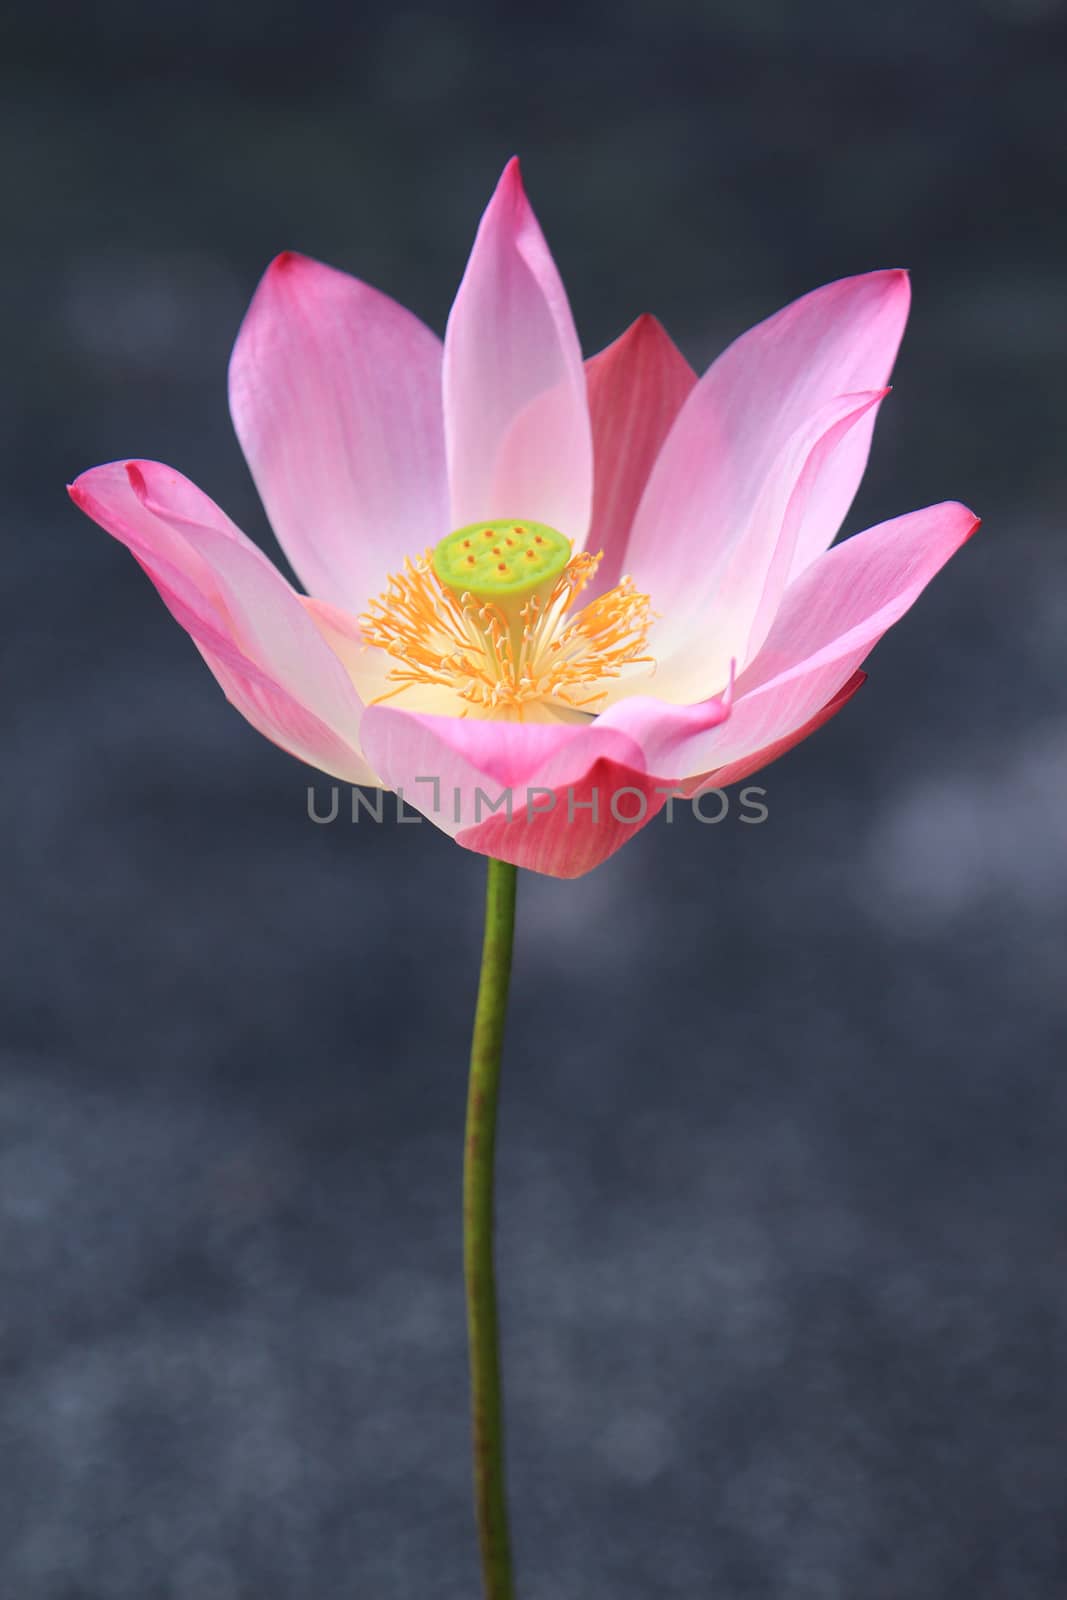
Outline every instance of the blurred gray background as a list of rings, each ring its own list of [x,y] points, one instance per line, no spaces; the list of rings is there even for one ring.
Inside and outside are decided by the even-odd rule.
[[[227,419],[224,369],[241,314],[266,260],[290,246],[359,273],[442,327],[482,205],[513,150],[565,277],[587,352],[652,309],[699,367],[743,327],[824,280],[877,266],[911,266],[916,309],[850,530],[943,497],[968,500],[986,526],[873,656],[871,682],[833,725],[766,773],[766,825],[657,823],[578,884],[525,877],[502,1115],[500,1244],[511,1483],[521,1600],[987,1600],[1053,1600],[1067,1592],[1067,1347],[1064,1040],[1067,1029],[1067,551],[1065,547],[1067,20],[1061,0],[965,3],[732,0],[357,9],[337,3],[48,1],[0,20],[5,382],[0,392],[5,598],[5,872],[0,1110],[0,1592],[5,1600],[474,1600],[478,1585],[469,1491],[459,1201],[465,1058],[480,929],[483,864],[432,829],[309,824],[306,771],[243,725],[127,555],[67,503],[62,485],[93,462],[139,454],[177,465],[274,551]]]

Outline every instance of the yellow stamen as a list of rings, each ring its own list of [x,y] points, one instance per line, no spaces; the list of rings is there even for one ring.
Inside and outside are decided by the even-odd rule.
[[[594,574],[602,556],[582,553],[571,558],[546,597],[533,593],[522,605],[516,622],[489,600],[444,585],[434,573],[432,549],[419,559],[406,561],[403,572],[390,577],[388,589],[359,620],[363,639],[396,659],[388,677],[393,686],[381,701],[417,685],[449,688],[468,704],[471,714],[519,721],[538,704],[594,714],[605,696],[607,681],[618,678],[626,667],[654,661],[645,651],[651,618],[649,597],[637,592],[629,578],[570,616],[573,605]]]

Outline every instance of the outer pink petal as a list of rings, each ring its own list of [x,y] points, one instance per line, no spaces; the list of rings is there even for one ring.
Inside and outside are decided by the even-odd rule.
[[[594,481],[592,522],[585,546],[593,552],[603,551],[603,559],[588,592],[588,600],[617,584],[624,573],[627,543],[634,515],[663,441],[697,379],[695,373],[657,319],[645,313],[615,341],[585,363],[593,443]]]
[[[689,705],[679,705],[644,696],[631,696],[617,702],[596,720],[598,728],[625,734],[641,747],[643,768],[659,775],[666,781],[676,781],[691,773],[691,752],[695,743],[727,724],[733,710],[734,686],[731,665],[727,689],[724,693]]]
[[[761,652],[738,680],[730,720],[726,725],[695,738],[684,754],[692,775],[742,767],[766,748],[799,733],[841,691],[887,629],[905,613],[932,578],[978,527],[978,519],[962,504],[947,502],[885,522],[849,539],[824,554],[791,584]]]
[[[497,517],[526,517],[548,523],[576,541],[583,541],[589,524],[592,489],[592,451],[585,379],[577,337],[565,291],[523,188],[517,159],[507,166],[484,216],[447,325],[443,373],[445,428],[454,526]]]
[[[478,826],[460,830],[454,837],[465,848],[556,878],[573,879],[583,875],[606,860],[661,811],[670,789],[660,779],[608,758],[599,758],[572,784],[547,789],[535,795],[530,816],[516,814],[509,823],[503,816],[490,816]]]
[[[827,402],[795,430],[783,447],[754,506],[750,520],[710,583],[699,571],[691,573],[685,594],[657,626],[650,645],[658,658],[658,675],[674,699],[701,698],[724,681],[731,660],[746,666],[761,645],[777,611],[789,576],[798,534],[811,504],[835,473],[837,454],[884,395],[875,394],[843,395]]]
[[[599,755],[639,768],[643,765],[639,744],[625,733],[604,736],[594,723],[512,723],[418,713],[383,705],[370,705],[363,714],[362,735],[367,756],[388,787],[401,790],[406,800],[452,836],[485,816],[485,801],[477,801],[476,791],[512,791],[516,806],[525,806],[526,789],[546,785],[553,787],[579,781]]]
[[[599,732],[595,725],[506,724],[418,715],[381,707],[369,707],[364,728],[367,752],[388,785],[401,791],[406,802],[468,848],[558,877],[577,877],[611,854],[637,827],[620,823],[611,812],[610,798],[618,788],[636,785],[646,797],[645,821],[666,801],[644,771],[640,748],[625,735]]]
[[[800,727],[756,751],[730,764],[687,780],[681,787],[681,793],[687,797],[709,788],[721,789],[738,782],[766,767],[817,731],[848,703],[867,680],[867,674],[858,670],[826,705]]]
[[[375,782],[356,745],[362,708],[347,676],[286,580],[210,499],[174,470],[151,461],[109,463],[80,475],[69,491],[76,504],[129,549],[157,588],[173,616],[187,630],[230,700],[261,733],[304,761],[353,782]]]
[[[415,316],[356,278],[288,252],[274,260],[261,281],[238,336],[230,363],[230,403],[235,429],[278,540],[310,593],[356,612],[384,588],[388,574],[444,535],[449,525],[441,392],[441,342]]]
[[[367,708],[361,729],[362,747],[387,786],[401,790],[406,801],[467,847],[558,877],[578,876],[608,856],[657,811],[683,775],[680,754],[699,732],[716,725],[729,714],[723,700],[698,707],[676,707],[641,697],[621,703],[605,716],[583,724],[517,724],[416,714],[383,706]]]
[[[315,768],[350,783],[371,787],[378,787],[378,779],[350,742],[316,716],[280,685],[251,669],[247,660],[236,665],[229,654],[219,655],[196,639],[197,647],[230,703],[258,732],[291,755]]]
[[[880,272],[843,280],[811,293],[742,336],[714,363],[687,399],[661,450],[635,518],[626,564],[638,587],[651,594],[658,611],[667,614],[682,600],[695,572],[712,579],[747,534],[758,501],[789,439],[829,402],[841,395],[884,390],[907,314],[910,290],[904,272]],[[793,568],[796,573],[831,542],[858,486],[868,453],[874,413],[854,427],[808,507],[796,539]]]

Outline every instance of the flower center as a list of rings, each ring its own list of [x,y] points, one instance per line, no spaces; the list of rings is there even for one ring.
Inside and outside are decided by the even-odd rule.
[[[535,522],[493,521],[458,529],[389,579],[388,589],[359,620],[363,639],[395,658],[384,700],[419,685],[450,689],[465,703],[461,714],[523,721],[554,713],[596,713],[609,685],[629,666],[654,662],[645,651],[651,618],[649,597],[635,591],[629,578],[577,611],[574,603],[591,579],[602,557],[585,553],[571,556],[571,543],[556,530]]]

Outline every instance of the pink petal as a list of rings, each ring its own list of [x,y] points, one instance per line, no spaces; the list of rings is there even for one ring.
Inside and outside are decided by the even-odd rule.
[[[603,559],[586,595],[588,600],[615,586],[623,575],[627,542],[636,509],[663,441],[696,380],[696,375],[657,319],[645,313],[616,340],[585,364],[593,444],[594,480],[592,521],[585,547],[594,552],[603,551]]]
[[[220,656],[196,639],[197,648],[232,706],[262,735],[288,753],[311,766],[351,784],[377,787],[378,779],[350,742],[330,727],[277,683],[254,671],[247,661],[235,666],[230,655]]]
[[[523,189],[517,160],[509,162],[484,215],[447,325],[443,370],[444,406],[453,526],[500,517],[527,517],[547,523],[576,541],[582,541],[588,528],[592,489],[592,451],[585,379],[577,337],[562,282]]]
[[[867,674],[858,670],[829,702],[802,726],[730,765],[721,767],[688,780],[681,787],[681,792],[686,798],[708,788],[722,789],[736,783],[768,766],[819,729],[849,702],[867,680]]]
[[[230,404],[234,425],[275,534],[310,593],[358,613],[409,555],[420,553],[450,529],[440,380],[442,353],[440,340],[412,314],[356,278],[290,252],[273,261],[259,285],[238,336],[230,363]]]
[[[657,626],[649,644],[658,661],[657,676],[661,691],[680,701],[704,697],[724,681],[731,660],[745,666],[758,651],[774,618],[789,577],[798,534],[812,503],[826,482],[834,476],[837,453],[883,396],[875,394],[844,395],[829,401],[797,428],[783,447],[754,506],[750,522],[737,539],[710,586],[701,573],[692,574],[685,596]]]
[[[733,710],[734,686],[731,666],[728,670],[728,687],[724,693],[690,705],[675,704],[647,696],[630,696],[615,703],[597,719],[597,728],[625,734],[641,747],[643,768],[659,775],[665,780],[675,781],[691,773],[691,751],[696,743],[727,723]]]
[[[795,734],[799,738],[809,722],[842,690],[888,628],[907,611],[930,580],[978,527],[978,520],[965,506],[949,501],[900,517],[856,535],[825,553],[790,585],[762,650],[738,680],[729,722],[694,739],[685,753],[691,774],[705,774],[754,762],[759,752]]]
[[[302,603],[333,653],[342,663],[364,706],[396,688],[390,675],[397,662],[383,650],[366,645],[358,619],[350,613],[315,599],[302,597]]]
[[[695,573],[710,583],[749,534],[758,502],[790,438],[838,396],[883,390],[901,336],[909,300],[908,279],[903,272],[881,272],[843,280],[809,294],[742,336],[719,357],[688,397],[659,454],[635,518],[625,565],[639,588],[650,594],[657,609],[668,616],[684,600]],[[874,411],[853,428],[807,507],[796,536],[793,571],[798,572],[831,543],[858,485],[868,454]]]
[[[666,802],[668,787],[658,779],[610,759],[598,758],[575,783],[535,793],[529,817],[519,811],[509,823],[503,816],[491,816],[477,826],[459,830],[455,841],[467,849],[563,880],[580,877],[607,859],[659,813]],[[596,821],[592,819],[591,807],[596,807]]]
[[[347,676],[286,580],[211,500],[180,474],[156,462],[111,462],[82,474],[68,490],[77,505],[129,549],[157,588],[173,616],[188,631],[229,698],[258,730],[299,758],[354,783],[375,781],[356,744],[362,706]]]
[[[646,821],[666,801],[645,772],[640,748],[627,735],[599,730],[595,724],[517,724],[421,715],[383,707],[368,707],[362,731],[368,756],[387,784],[401,792],[405,801],[466,847],[556,876],[578,876],[609,855],[637,828],[613,817],[609,801],[616,788],[634,785],[645,795]],[[593,802],[593,788],[597,788],[596,817],[584,802]]]
[[[406,800],[451,835],[479,820],[482,811],[476,805],[476,789],[513,790],[521,805],[526,788],[548,782],[553,786],[578,781],[600,753],[638,767],[642,766],[640,748],[623,733],[605,737],[597,732],[595,723],[515,723],[417,713],[380,704],[366,708],[361,729],[364,750],[387,787],[402,790]]]
[[[679,756],[699,734],[726,718],[729,706],[721,700],[698,707],[676,707],[641,697],[620,703],[602,718],[579,724],[510,723],[417,714],[382,706],[367,707],[361,729],[362,747],[386,786],[400,790],[408,803],[465,846],[558,877],[578,876],[603,860],[657,812],[687,770]],[[494,816],[494,804],[505,807]]]

